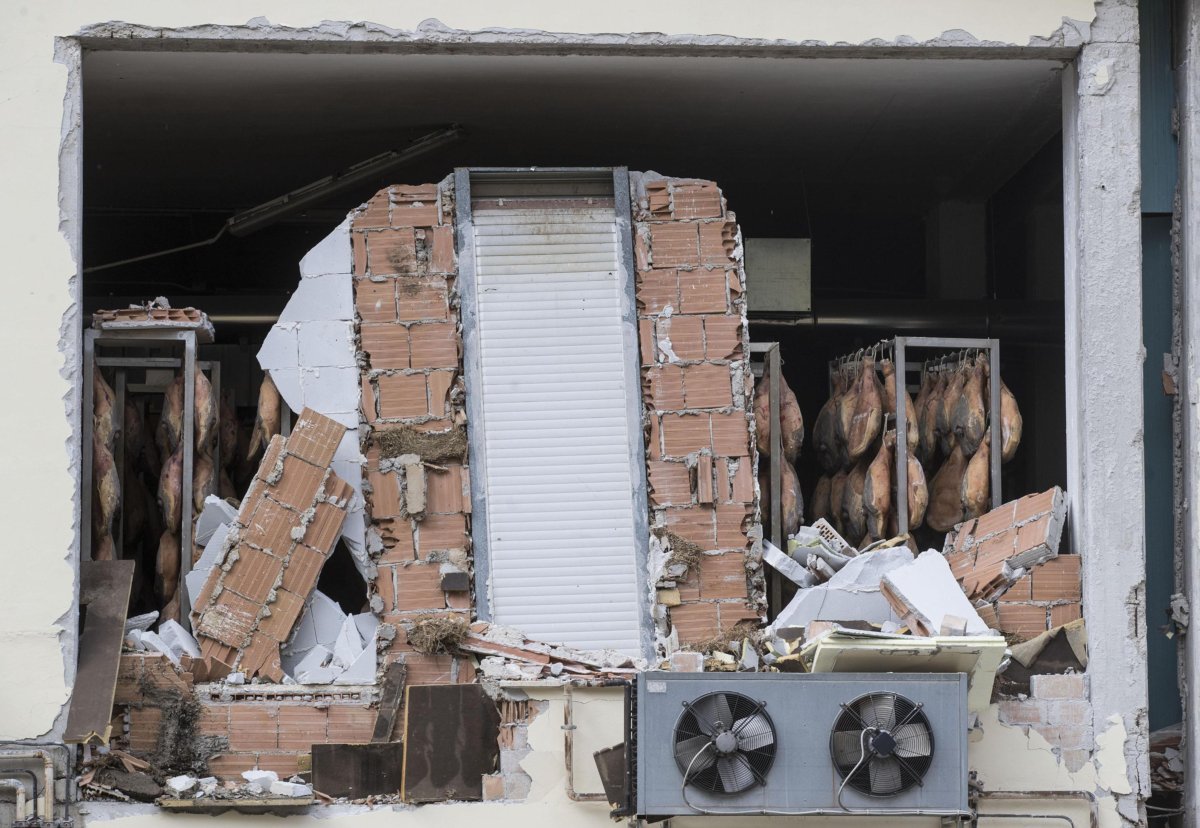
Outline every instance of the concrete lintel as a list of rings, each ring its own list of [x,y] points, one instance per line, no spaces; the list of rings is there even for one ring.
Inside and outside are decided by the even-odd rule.
[[[1136,162],[1140,144],[1139,54],[1134,33],[1123,41],[1085,44],[1074,66],[1064,73],[1063,100],[1067,414],[1067,470],[1072,542],[1083,561],[1083,598],[1088,631],[1094,732],[1102,733],[1110,716],[1123,718],[1130,794],[1113,794],[1119,813],[1132,824],[1145,824],[1144,798],[1149,795],[1146,659],[1143,414],[1142,383],[1140,169]],[[1123,14],[1128,4],[1097,4],[1101,20],[1111,11]]]
[[[310,53],[424,53],[550,55],[603,55],[810,58],[814,57],[869,58],[1071,59],[1092,36],[1092,23],[1068,20],[1047,37],[1032,37],[1024,44],[978,39],[962,29],[949,30],[934,38],[920,41],[904,35],[891,40],[873,39],[857,43],[750,38],[721,35],[645,33],[568,33],[526,29],[492,28],[468,30],[450,28],[436,19],[425,20],[414,30],[397,29],[370,22],[325,21],[311,28],[274,25],[264,18],[256,18],[241,26],[208,24],[176,28],[157,27],[114,21],[85,26],[76,35],[86,49],[130,51],[201,51],[234,52],[282,51]],[[1133,26],[1136,33],[1136,6]]]

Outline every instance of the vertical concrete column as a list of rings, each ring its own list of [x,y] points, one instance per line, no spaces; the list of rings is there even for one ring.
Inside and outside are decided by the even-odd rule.
[[[1200,294],[1200,169],[1196,168],[1200,160],[1200,1],[1187,0],[1183,23],[1184,58],[1177,75],[1177,110],[1179,117],[1180,257],[1175,266],[1183,268],[1178,306],[1182,309],[1182,347],[1179,390],[1182,411],[1181,424],[1184,505],[1181,572],[1182,588],[1192,606],[1196,606],[1200,595],[1200,563],[1197,559],[1197,544],[1200,540],[1200,516],[1197,503],[1200,480]],[[1182,685],[1187,760],[1192,768],[1197,767],[1197,748],[1200,744],[1200,639],[1194,631],[1183,637],[1184,659]],[[1193,772],[1186,775],[1184,824],[1196,824],[1200,814],[1200,774]]]
[[[1090,40],[1063,74],[1067,455],[1070,531],[1074,550],[1082,555],[1084,612],[1088,628],[1093,726],[1098,741],[1123,723],[1128,785],[1108,783],[1121,816],[1133,824],[1144,824],[1143,798],[1149,794],[1147,747],[1146,621],[1144,617],[1144,487],[1141,298],[1139,67],[1137,6],[1132,0],[1098,3]]]

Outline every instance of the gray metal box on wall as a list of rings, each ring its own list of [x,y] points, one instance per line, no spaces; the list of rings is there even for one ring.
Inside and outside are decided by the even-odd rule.
[[[649,672],[638,676],[635,707],[636,805],[638,816],[663,816],[703,814],[752,815],[878,813],[957,816],[968,814],[967,719],[967,677],[963,674],[746,673],[733,674]]]
[[[748,310],[752,313],[807,313],[811,311],[811,238],[746,238],[744,260],[746,273]]]

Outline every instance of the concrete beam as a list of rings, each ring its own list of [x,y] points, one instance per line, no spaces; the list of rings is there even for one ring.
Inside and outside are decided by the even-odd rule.
[[[1121,816],[1131,824],[1145,824],[1144,798],[1149,795],[1146,657],[1143,428],[1141,294],[1139,75],[1136,5],[1123,1],[1097,4],[1099,17],[1092,34],[1103,32],[1106,38],[1088,43],[1063,77],[1067,453],[1069,513],[1073,549],[1082,555],[1084,608],[1088,631],[1094,732],[1104,732],[1112,715],[1122,717],[1130,793],[1111,792]]]

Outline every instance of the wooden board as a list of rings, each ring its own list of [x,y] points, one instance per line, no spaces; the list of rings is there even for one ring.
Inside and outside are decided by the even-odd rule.
[[[182,799],[164,798],[157,800],[157,805],[166,810],[189,812],[217,813],[232,809],[244,813],[269,813],[275,811],[293,811],[307,808],[315,804],[315,797],[274,797],[227,799]]]
[[[78,665],[64,736],[64,743],[81,743],[94,742],[107,746],[111,734],[111,722],[126,616],[129,603],[135,564],[133,560],[83,561],[80,566],[80,597],[81,633],[79,638]]]
[[[375,744],[312,744],[312,777],[314,790],[333,798],[359,799],[374,795],[393,795],[400,792],[404,749],[399,741]]]
[[[416,803],[448,800],[479,801],[483,799],[482,776],[497,771],[499,756],[498,736],[499,715],[494,703],[477,684],[465,685],[423,685],[406,687],[404,717],[405,730],[402,799]]]
[[[403,663],[395,662],[387,666],[382,685],[377,715],[371,742],[376,743],[384,743],[390,741],[398,711],[402,702],[406,676],[406,668]]]

